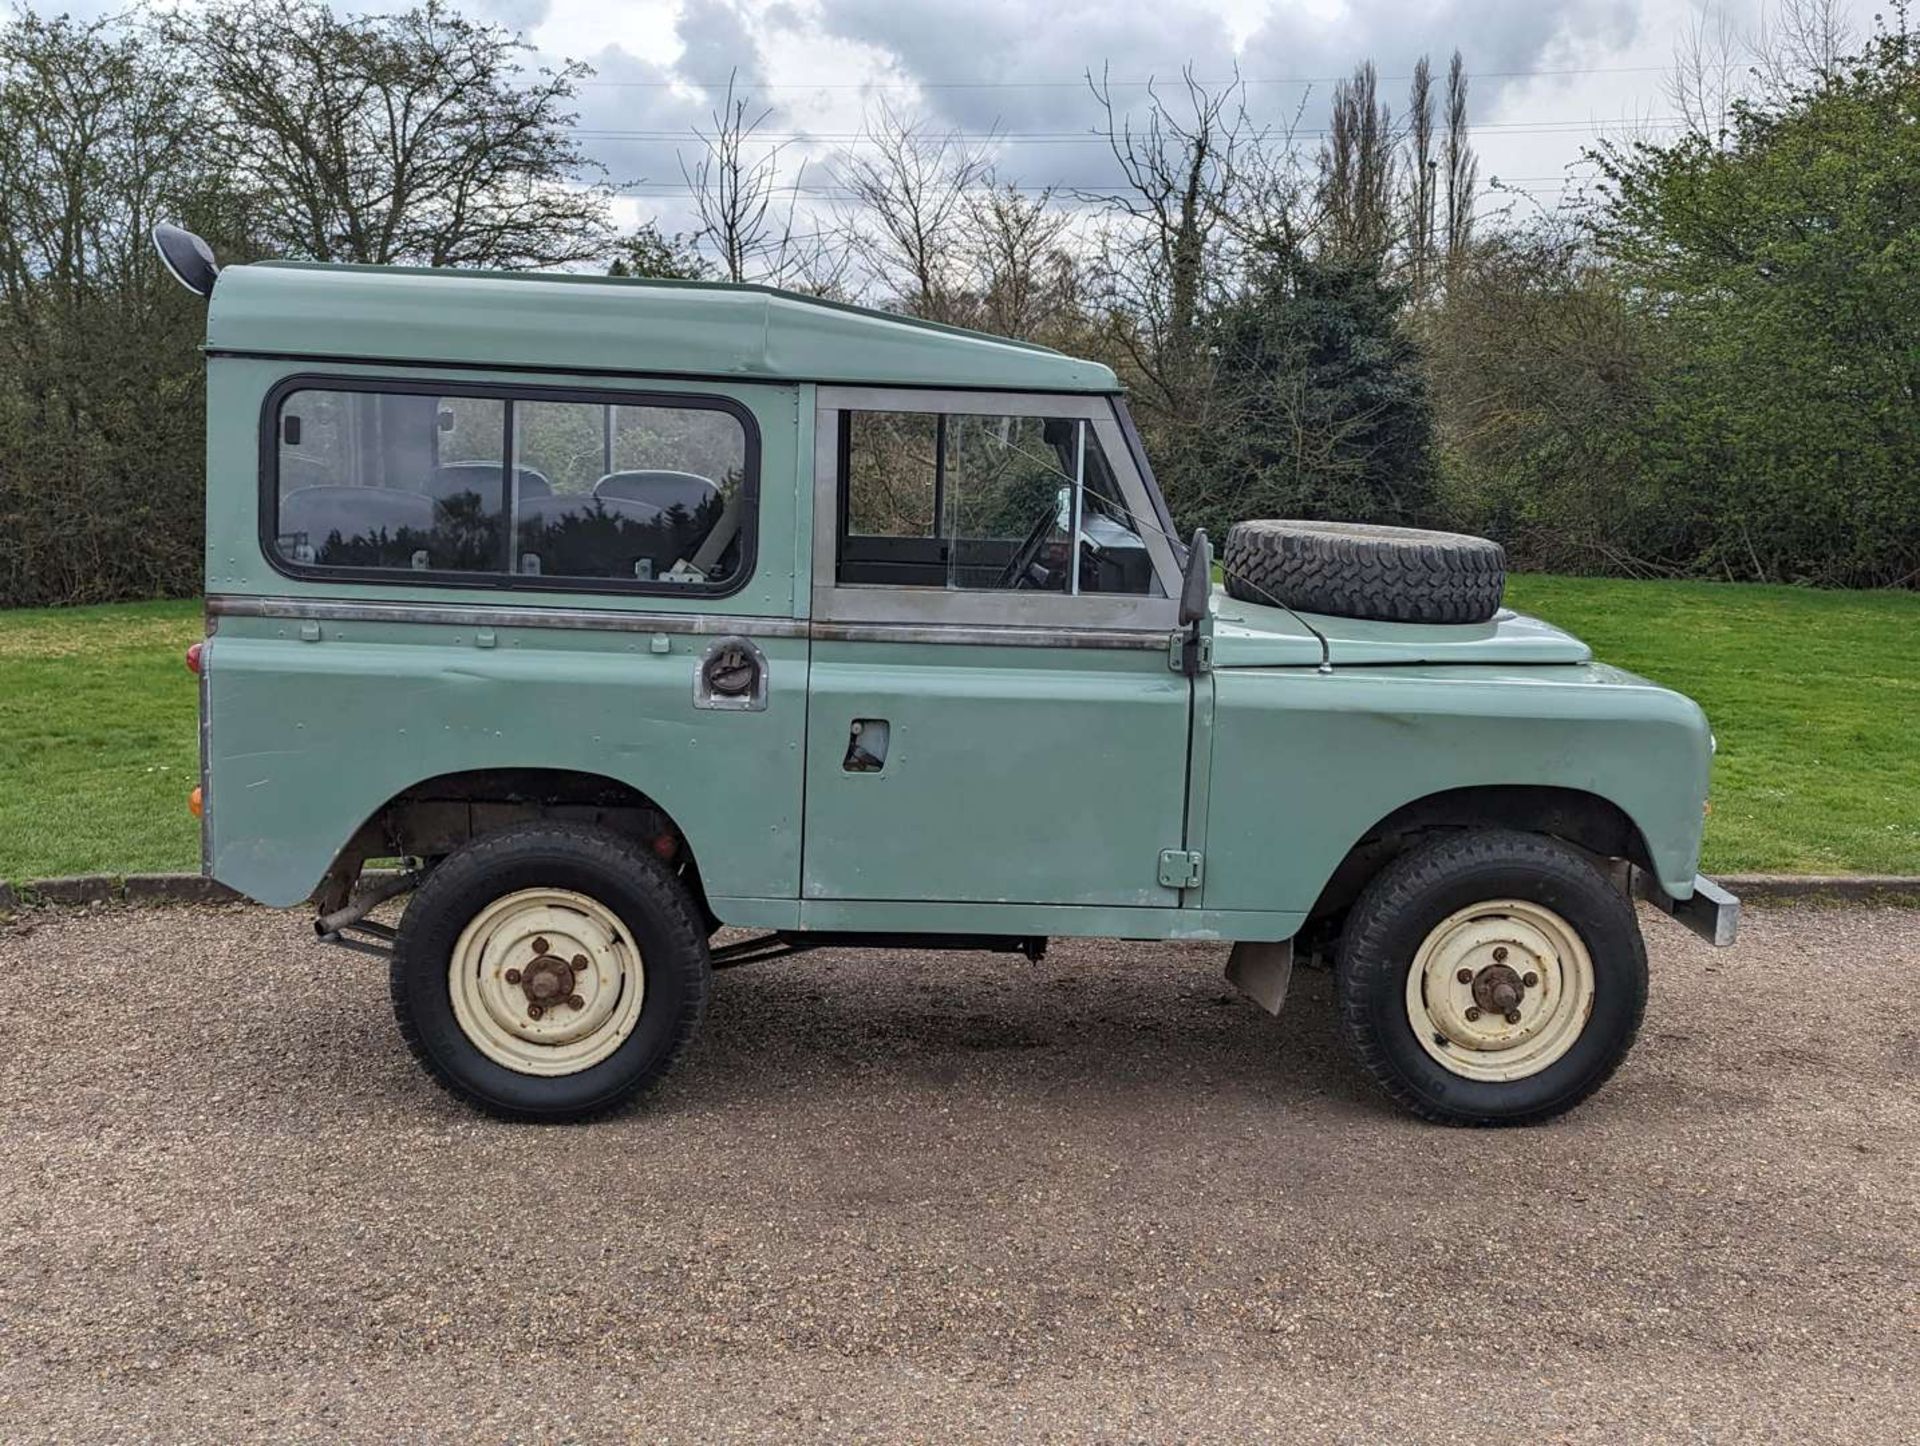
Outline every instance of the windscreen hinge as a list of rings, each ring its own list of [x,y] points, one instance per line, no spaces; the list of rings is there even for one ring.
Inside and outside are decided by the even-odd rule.
[[[1197,633],[1194,629],[1182,628],[1169,634],[1168,658],[1170,671],[1192,675],[1210,672],[1212,665],[1213,637],[1209,634]]]
[[[1164,887],[1182,891],[1198,888],[1202,882],[1203,856],[1200,851],[1174,850],[1162,850],[1159,855],[1159,883]]]

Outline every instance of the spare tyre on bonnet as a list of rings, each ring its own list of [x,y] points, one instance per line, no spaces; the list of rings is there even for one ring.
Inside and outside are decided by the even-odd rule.
[[[1476,623],[1492,618],[1502,603],[1505,578],[1505,551],[1495,542],[1463,534],[1357,523],[1278,520],[1238,522],[1228,533],[1222,564],[1228,593],[1238,599],[1333,616],[1403,622]]]

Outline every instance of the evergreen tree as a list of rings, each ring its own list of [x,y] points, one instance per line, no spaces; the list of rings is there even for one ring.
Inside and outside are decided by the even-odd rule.
[[[1234,422],[1218,431],[1188,473],[1195,485],[1183,502],[1182,523],[1206,525],[1218,535],[1233,521],[1250,517],[1294,517],[1414,525],[1428,519],[1433,500],[1432,413],[1419,348],[1401,325],[1404,289],[1384,281],[1376,264],[1356,260],[1316,259],[1290,251],[1263,259],[1244,293],[1216,310],[1209,328],[1217,379]]]

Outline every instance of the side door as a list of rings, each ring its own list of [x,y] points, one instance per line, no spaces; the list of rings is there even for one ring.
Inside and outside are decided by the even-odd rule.
[[[1179,589],[1175,559],[1106,397],[820,388],[817,395],[812,636],[802,871],[804,900],[1179,907],[1183,891],[1161,881],[1160,851],[1182,849],[1193,685],[1168,662]]]

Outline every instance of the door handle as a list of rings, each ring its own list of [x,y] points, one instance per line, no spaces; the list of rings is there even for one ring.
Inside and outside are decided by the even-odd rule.
[[[847,749],[843,761],[843,772],[879,772],[884,768],[890,744],[890,724],[886,719],[855,719],[850,723]]]

